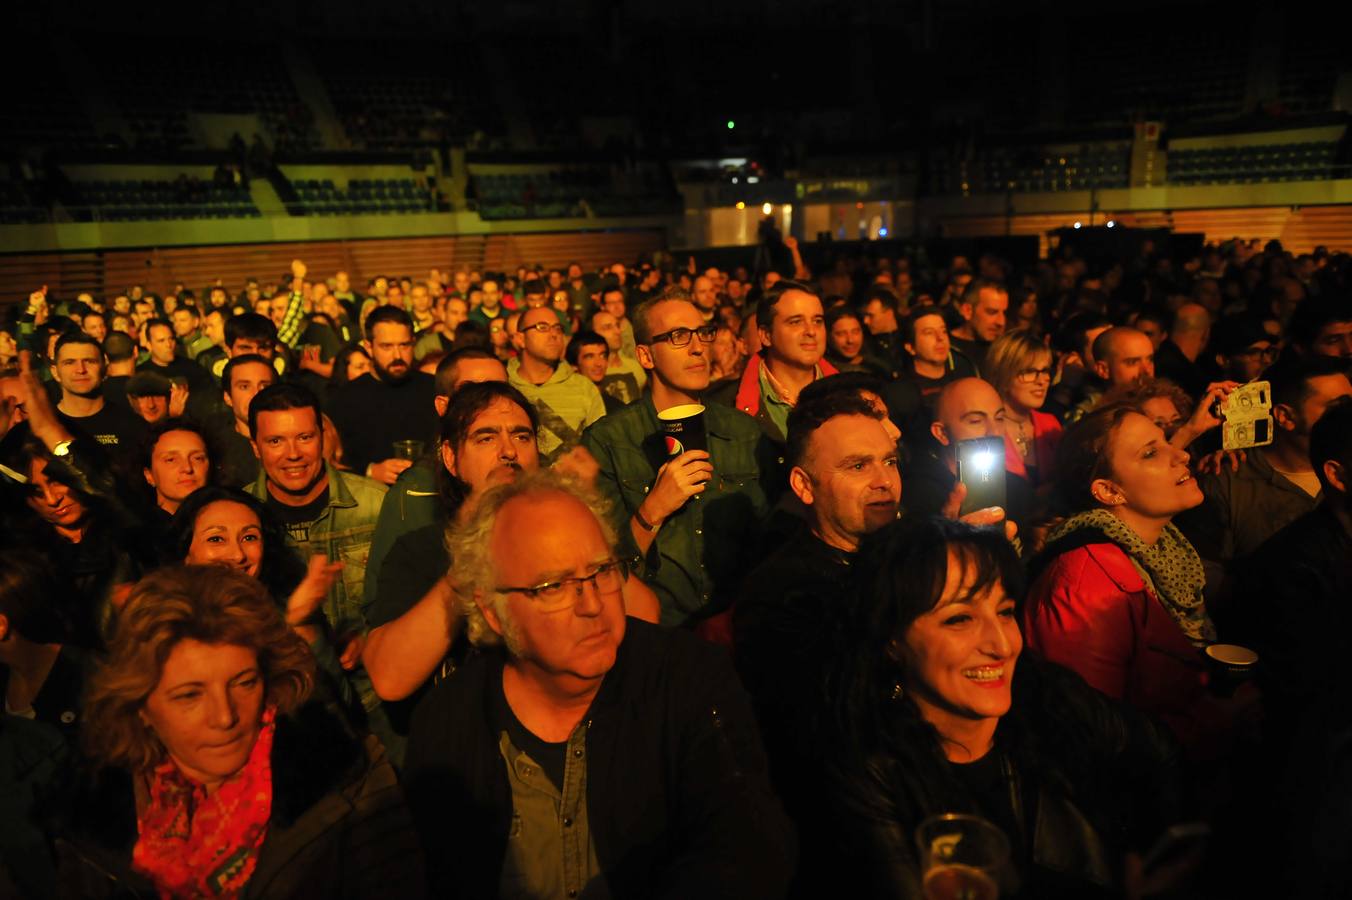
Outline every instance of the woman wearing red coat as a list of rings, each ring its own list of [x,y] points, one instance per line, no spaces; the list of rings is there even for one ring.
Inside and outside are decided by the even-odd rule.
[[[1171,522],[1173,516],[1202,502],[1203,496],[1188,467],[1188,454],[1169,445],[1161,429],[1132,405],[1114,405],[1091,412],[1067,431],[1058,450],[1059,478],[1064,495],[1080,511],[1052,530],[1047,549],[1034,568],[1034,581],[1024,613],[1026,639],[1043,657],[1072,669],[1104,694],[1125,701],[1168,724],[1192,758],[1213,758],[1227,745],[1231,722],[1230,710],[1207,693],[1202,649],[1216,638],[1203,598],[1204,575],[1198,554]]]

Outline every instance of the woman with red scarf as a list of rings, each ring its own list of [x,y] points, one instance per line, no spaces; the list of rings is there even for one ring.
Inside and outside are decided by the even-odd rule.
[[[248,575],[218,566],[174,566],[156,572],[136,584],[114,630],[107,658],[91,680],[83,735],[91,758],[103,767],[98,779],[80,794],[61,833],[60,887],[64,896],[251,897],[421,897],[425,891],[421,855],[394,773],[374,737],[360,743],[325,705],[308,699],[314,679],[314,660],[304,642],[286,624],[263,586]]]

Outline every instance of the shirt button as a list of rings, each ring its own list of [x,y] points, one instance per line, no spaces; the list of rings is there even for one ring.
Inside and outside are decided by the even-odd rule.
[[[580,749],[576,749],[572,752],[575,758],[581,758],[583,755],[583,751]]]
[[[563,820],[563,825],[566,827],[571,827],[573,823],[572,817],[565,817]]]
[[[702,529],[696,529],[695,532],[696,535],[702,535]]]
[[[643,488],[645,494],[649,492],[649,486],[645,486],[644,489]]]

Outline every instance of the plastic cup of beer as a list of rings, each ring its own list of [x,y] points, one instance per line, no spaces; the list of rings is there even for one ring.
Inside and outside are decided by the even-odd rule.
[[[669,457],[674,457],[690,450],[708,450],[707,435],[704,422],[705,406],[698,404],[685,404],[666,409],[658,412],[659,425],[664,438],[665,448]]]
[[[923,877],[923,894],[926,900],[998,900],[1000,871],[1008,864],[1010,849],[1008,839],[999,828],[981,817],[965,814],[947,813],[927,818],[916,830],[916,838]]]
[[[1204,654],[1208,665],[1209,677],[1208,685],[1213,695],[1224,698],[1231,697],[1239,686],[1252,678],[1260,656],[1254,651],[1244,646],[1230,644],[1213,644],[1205,647]]]
[[[425,447],[424,441],[414,440],[402,440],[393,442],[394,458],[413,461],[417,461],[423,454]]]

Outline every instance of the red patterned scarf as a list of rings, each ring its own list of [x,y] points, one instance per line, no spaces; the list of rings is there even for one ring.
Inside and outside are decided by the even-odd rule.
[[[239,898],[253,873],[270,818],[272,800],[271,757],[276,711],[274,706],[264,711],[260,732],[245,766],[209,796],[204,786],[185,777],[170,758],[150,772],[148,803],[138,815],[139,838],[133,852],[133,868],[152,879],[164,900],[187,898]]]

